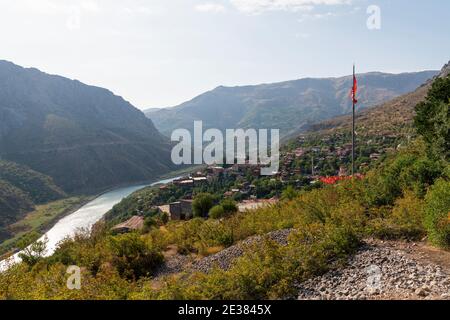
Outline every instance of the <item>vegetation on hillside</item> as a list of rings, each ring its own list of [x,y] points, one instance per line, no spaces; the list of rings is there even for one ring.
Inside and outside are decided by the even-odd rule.
[[[59,199],[65,196],[65,194],[53,181],[50,177],[35,171],[25,166],[10,162],[0,160],[0,179],[7,181],[11,184],[28,194],[31,200],[36,204],[40,204]]]
[[[0,240],[3,241],[19,234],[10,228],[10,226],[21,219],[35,208],[35,206],[60,199],[66,196],[64,192],[54,184],[53,180],[49,177],[24,166],[11,162],[0,160]],[[1,254],[8,245],[2,244],[0,254]]]

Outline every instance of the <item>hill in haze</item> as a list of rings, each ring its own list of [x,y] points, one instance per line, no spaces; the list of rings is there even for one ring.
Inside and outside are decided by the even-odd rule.
[[[147,181],[167,172],[171,166],[169,141],[158,132],[151,121],[124,99],[105,89],[86,85],[78,81],[47,74],[35,69],[26,69],[5,61],[0,61],[0,158],[24,165],[53,178],[56,184],[68,193],[93,192],[122,184]]]
[[[311,124],[345,114],[351,111],[351,106],[349,94],[352,83],[351,76],[338,78],[313,79],[309,78],[278,83],[236,87],[218,87],[176,107],[163,109],[150,109],[146,114],[163,134],[169,136],[174,129],[183,128],[192,130],[194,120],[203,120],[205,128],[217,128],[223,130],[229,128],[280,128],[282,138],[303,131],[308,128]],[[437,74],[437,70],[411,73],[391,74],[375,72],[358,75],[360,108],[366,108],[377,105],[414,90],[420,85]]]

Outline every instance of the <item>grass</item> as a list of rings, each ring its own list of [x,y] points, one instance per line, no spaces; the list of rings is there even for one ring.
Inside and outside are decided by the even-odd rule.
[[[42,235],[56,220],[80,207],[84,203],[90,199],[91,197],[81,196],[79,197],[73,197],[55,201],[42,205],[37,206],[35,210],[29,213],[22,219],[8,227],[14,236],[0,244],[0,254],[4,254],[8,251],[16,249],[21,242],[32,242]]]

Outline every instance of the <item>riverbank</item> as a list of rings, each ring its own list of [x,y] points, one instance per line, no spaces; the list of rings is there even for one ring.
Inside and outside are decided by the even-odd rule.
[[[201,166],[195,166],[167,173],[149,181],[144,181],[131,184],[129,183],[115,186],[101,191],[96,194],[90,195],[84,195],[74,196],[56,201],[50,202],[46,204],[37,206],[35,210],[29,213],[22,219],[12,224],[9,228],[15,231],[14,236],[4,241],[0,245],[0,261],[6,259],[18,252],[21,248],[26,247],[40,238],[54,227],[59,221],[76,212],[94,200],[104,195],[119,189],[137,186],[145,187],[153,184],[181,176],[198,170]]]

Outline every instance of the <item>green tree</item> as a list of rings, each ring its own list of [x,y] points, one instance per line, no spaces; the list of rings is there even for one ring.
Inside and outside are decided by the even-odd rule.
[[[214,206],[215,200],[214,196],[208,193],[199,193],[194,199],[192,205],[193,212],[195,217],[208,217],[209,212],[212,207]]]
[[[415,125],[419,134],[423,136],[427,144],[430,153],[433,157],[448,160],[450,156],[450,74],[446,78],[439,78],[435,80],[424,102],[419,103],[416,107]]]
[[[428,231],[431,242],[439,246],[450,248],[450,181],[443,179],[439,179],[432,188],[431,188],[426,197],[425,214],[425,224]]]
[[[27,247],[23,249],[23,251],[19,254],[19,258],[25,263],[29,266],[31,267],[35,265],[41,260],[43,259],[47,250],[48,239],[46,236],[43,240],[34,242],[34,243]]]

